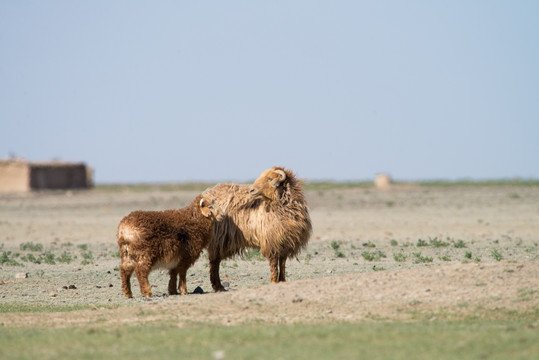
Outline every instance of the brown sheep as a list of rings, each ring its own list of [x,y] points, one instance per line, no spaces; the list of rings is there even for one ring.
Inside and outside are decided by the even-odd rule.
[[[128,299],[132,297],[130,278],[134,270],[137,277],[141,292],[145,298],[152,296],[148,277],[151,271],[158,268],[164,268],[169,270],[170,278],[168,286],[168,293],[172,295],[177,294],[177,277],[179,273],[179,287],[182,295],[187,294],[186,285],[186,273],[189,267],[193,265],[207,245],[211,237],[214,224],[223,218],[221,209],[210,197],[199,195],[191,204],[184,208],[177,210],[153,211],[134,211],[122,219],[118,227],[117,239],[120,250],[121,260],[120,272],[123,292]]]
[[[262,255],[270,261],[271,283],[285,281],[285,265],[287,258],[292,258],[297,256],[301,250],[305,248],[312,232],[312,227],[307,205],[302,188],[302,180],[296,178],[293,172],[280,167],[274,167],[263,172],[253,185],[219,184],[203,193],[212,196],[225,214],[224,220],[215,225],[212,239],[208,245],[208,254],[210,262],[210,280],[215,291],[224,291],[219,274],[219,268],[221,260],[241,254],[246,248],[259,248]]]

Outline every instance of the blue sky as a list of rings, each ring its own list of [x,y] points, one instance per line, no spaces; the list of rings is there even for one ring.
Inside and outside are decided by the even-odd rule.
[[[57,159],[86,162],[95,169],[96,182],[248,181],[272,165],[284,165],[310,180],[370,180],[379,172],[389,172],[396,180],[539,178],[539,1],[173,1],[4,1],[0,2],[0,158],[13,154],[32,160]]]

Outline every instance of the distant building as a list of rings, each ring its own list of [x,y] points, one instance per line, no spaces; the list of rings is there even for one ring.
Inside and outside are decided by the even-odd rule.
[[[382,173],[377,175],[374,181],[375,187],[379,189],[386,189],[390,187],[392,183],[392,179],[390,175],[388,174]]]
[[[8,160],[0,160],[0,192],[26,192],[34,190],[47,189],[78,189],[89,188],[93,186],[93,178],[92,169],[88,167],[83,163],[75,163],[54,161],[52,162],[30,162],[18,159],[12,159]]]

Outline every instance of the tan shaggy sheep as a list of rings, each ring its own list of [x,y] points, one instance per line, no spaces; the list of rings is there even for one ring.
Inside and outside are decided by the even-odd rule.
[[[215,222],[223,219],[221,208],[208,196],[199,195],[191,204],[184,208],[177,210],[153,211],[134,211],[122,219],[118,227],[117,237],[120,250],[121,260],[120,272],[123,292],[126,297],[132,298],[130,279],[133,272],[136,274],[142,295],[147,298],[152,296],[148,277],[151,271],[158,268],[164,268],[169,270],[170,279],[168,286],[168,294],[177,294],[177,277],[179,273],[179,288],[182,295],[186,295],[186,273],[189,267],[193,265],[210,240]]]
[[[312,232],[312,227],[307,205],[302,188],[302,180],[296,178],[293,172],[280,167],[274,167],[263,172],[252,185],[219,184],[203,193],[211,196],[222,209],[225,216],[223,220],[215,225],[212,238],[208,245],[208,254],[210,262],[210,280],[215,291],[225,290],[220,281],[219,268],[221,260],[241,254],[246,248],[258,248],[263,256],[269,260],[271,275],[271,282],[285,281],[285,272],[286,260],[297,256],[301,250],[305,248]]]

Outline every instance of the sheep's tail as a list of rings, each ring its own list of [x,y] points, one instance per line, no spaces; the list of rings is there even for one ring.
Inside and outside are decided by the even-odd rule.
[[[126,239],[122,237],[118,237],[118,242],[120,254],[120,257],[123,259],[127,259],[129,256],[129,244],[130,244]]]

